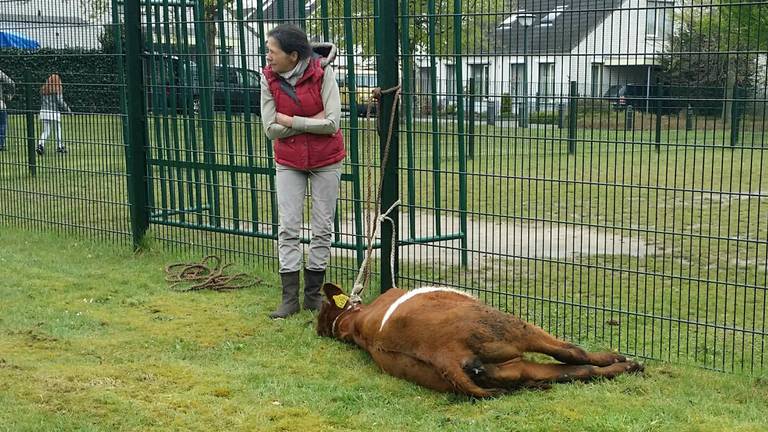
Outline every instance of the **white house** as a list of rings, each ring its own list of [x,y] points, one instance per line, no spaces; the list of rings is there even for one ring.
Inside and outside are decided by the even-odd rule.
[[[58,49],[71,48],[96,49],[100,48],[99,36],[104,30],[103,25],[109,22],[107,14],[97,15],[94,11],[83,6],[82,2],[78,0],[14,0],[0,2],[0,30],[7,31],[37,41],[42,48],[54,48]]]
[[[520,106],[525,94],[532,110],[551,109],[568,95],[571,81],[577,81],[579,96],[601,97],[611,85],[631,83],[645,85],[651,77],[652,69],[659,64],[666,36],[672,32],[674,0],[518,0],[519,10],[500,18],[487,40],[474,52],[465,53],[462,59],[464,90],[468,92],[468,79],[474,78],[477,94],[499,101],[504,94],[515,98],[514,111]],[[455,93],[455,66],[452,58],[439,61],[438,72],[439,94]],[[419,83],[423,89],[429,83],[427,62],[422,58]],[[452,99],[448,96],[440,102],[450,104]],[[526,15],[531,15],[529,24],[524,22]],[[476,109],[484,111],[485,102]]]

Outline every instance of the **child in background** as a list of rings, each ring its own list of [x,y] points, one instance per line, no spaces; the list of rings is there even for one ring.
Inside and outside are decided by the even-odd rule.
[[[61,111],[71,112],[70,108],[63,99],[63,86],[60,78],[58,74],[53,74],[48,77],[45,83],[41,88],[41,103],[40,118],[43,124],[43,131],[37,146],[36,151],[38,155],[43,155],[45,151],[45,144],[53,130],[57,146],[57,152],[66,154],[67,150],[62,141],[61,126]]]

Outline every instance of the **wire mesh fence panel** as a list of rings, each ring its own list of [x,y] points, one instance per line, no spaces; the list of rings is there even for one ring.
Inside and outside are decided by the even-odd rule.
[[[6,224],[29,228],[85,233],[120,242],[130,241],[123,132],[124,115],[120,105],[121,84],[118,78],[119,54],[102,49],[102,41],[111,30],[111,18],[97,7],[66,2],[40,2],[4,2],[0,7],[3,16],[0,28],[0,69],[3,73],[0,134],[0,216]]]
[[[413,107],[403,115],[404,133],[417,154],[414,170],[402,161],[403,175],[417,190],[408,196],[408,217],[425,233],[461,224],[460,200],[466,199],[467,267],[460,265],[464,246],[458,241],[402,248],[401,276],[411,286],[437,282],[475,291],[481,298],[569,339],[609,346],[637,356],[691,362],[721,370],[755,371],[764,369],[766,266],[767,256],[765,149],[766,6],[758,2],[582,1],[519,0],[515,1],[402,2],[402,26],[407,26],[411,38],[402,41],[402,67],[413,84],[405,96]],[[466,197],[461,192],[461,177],[466,175]]]
[[[349,288],[365,253],[380,188],[401,200],[397,224],[399,286],[445,285],[469,290],[486,302],[535,323],[560,337],[644,357],[696,364],[717,370],[764,373],[768,274],[768,188],[766,170],[766,91],[768,84],[768,6],[759,1],[545,0],[402,0],[389,3],[354,0],[142,0],[135,18],[139,31],[127,27],[126,4],[119,1],[91,0],[66,7],[44,1],[5,2],[1,32],[17,44],[0,51],[0,69],[16,82],[2,84],[8,122],[4,150],[0,154],[0,218],[7,225],[83,233],[130,243],[136,190],[125,186],[145,182],[150,235],[171,248],[233,253],[273,271],[277,266],[277,219],[273,146],[261,125],[260,101],[267,32],[282,22],[303,26],[312,41],[334,42],[339,52],[333,64],[341,94],[341,127],[347,149],[334,232],[330,278]],[[381,177],[381,154],[389,124],[369,92],[383,83],[386,70],[396,70],[400,94],[396,126],[397,179]],[[64,97],[75,114],[59,117],[66,153],[56,153],[55,123],[41,112],[45,82],[53,72],[61,76]],[[140,95],[147,166],[139,172],[130,171],[129,108]],[[137,77],[127,75],[126,35],[138,34],[141,88],[131,93]],[[373,278],[381,273],[381,237],[375,241]],[[45,126],[53,135],[40,156],[35,150]],[[308,191],[302,240],[310,241]]]

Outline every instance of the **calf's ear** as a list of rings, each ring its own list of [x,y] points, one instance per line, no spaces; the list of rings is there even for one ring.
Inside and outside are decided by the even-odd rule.
[[[332,302],[332,298],[340,294],[344,294],[340,287],[332,283],[328,282],[326,282],[323,286],[323,291],[330,302],[331,300]]]
[[[323,289],[328,301],[331,305],[335,305],[339,309],[343,309],[347,306],[349,301],[349,297],[337,286],[331,283],[324,283]]]

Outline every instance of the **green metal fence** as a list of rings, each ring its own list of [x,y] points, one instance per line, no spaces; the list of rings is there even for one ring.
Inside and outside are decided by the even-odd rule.
[[[93,0],[77,36],[54,24],[30,29],[21,22],[10,30],[41,40],[41,50],[5,50],[0,57],[0,68],[16,80],[16,96],[9,104],[8,149],[0,154],[0,219],[4,225],[78,232],[126,243],[137,241],[145,232],[167,247],[230,253],[269,269],[276,269],[274,170],[271,145],[262,133],[258,101],[265,32],[281,21],[301,24],[313,40],[334,41],[341,51],[335,65],[347,114],[341,122],[347,146],[330,277],[349,287],[362,260],[381,173],[381,162],[393,108],[397,106],[380,207],[386,209],[399,198],[395,232],[386,223],[377,244],[375,276],[381,286],[389,285],[389,253],[397,253],[397,282],[404,287],[438,284],[470,290],[486,302],[535,323],[566,339],[611,347],[634,356],[692,363],[716,370],[764,373],[768,274],[768,198],[766,124],[768,9],[762,2],[613,0],[405,0],[392,2],[353,0],[148,0],[124,3]],[[62,74],[66,98],[77,113],[62,120],[67,153],[36,155],[38,89],[48,73]],[[379,106],[368,106],[370,85],[399,90],[384,94]],[[399,239],[395,252],[389,248],[392,235]]]

